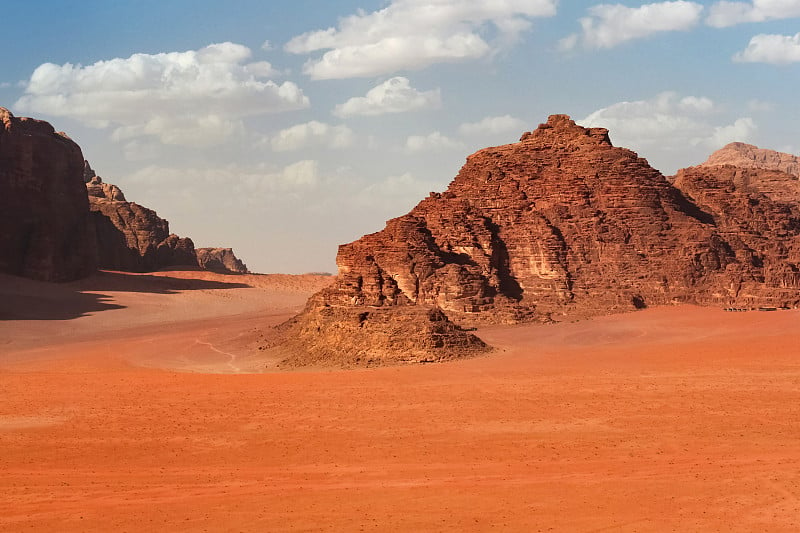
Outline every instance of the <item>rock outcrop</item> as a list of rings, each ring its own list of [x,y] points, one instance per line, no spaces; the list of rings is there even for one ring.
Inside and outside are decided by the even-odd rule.
[[[800,157],[794,155],[756,147],[756,146],[739,142],[733,142],[713,153],[707,161],[698,166],[705,167],[712,167],[728,165],[744,168],[751,168],[780,171],[800,178]]]
[[[239,273],[244,274],[249,273],[246,265],[236,256],[231,248],[197,248],[196,251],[198,263],[202,269],[225,273]]]
[[[87,161],[85,161],[84,176],[87,192],[90,197],[100,198],[115,201],[126,201],[124,194],[116,185],[104,183],[101,177],[96,174]]]
[[[96,234],[99,267],[104,269],[137,272],[146,272],[174,266],[186,266],[194,268],[198,266],[197,257],[192,239],[181,238],[174,234],[170,234],[168,221],[159,217],[156,212],[133,202],[127,201],[121,190],[115,185],[104,182],[91,167],[88,161],[84,161],[84,169],[83,174]]]
[[[198,267],[193,241],[188,238],[182,238],[170,233],[168,221],[159,217],[156,212],[133,202],[113,200],[103,196],[89,196],[90,206],[96,231],[99,267],[104,269],[137,272],[146,272],[173,266],[181,266]]]
[[[785,172],[755,168],[745,168],[729,165],[712,166],[706,164],[679,170],[673,183],[701,208],[713,214],[715,226],[720,235],[735,253],[736,261],[730,265],[728,275],[734,292],[736,304],[741,306],[764,305],[778,306],[797,303],[800,290],[800,178]]]
[[[431,342],[432,334],[417,330],[412,342],[432,360],[444,359],[453,346],[471,346],[460,329],[449,325],[448,318],[461,324],[557,320],[679,302],[722,305],[742,303],[788,304],[800,302],[800,288],[790,274],[795,266],[775,267],[774,274],[765,274],[764,261],[749,251],[747,243],[722,226],[713,203],[696,203],[686,196],[694,190],[686,186],[683,193],[632,151],[612,146],[606,129],[580,127],[565,115],[553,115],[533,132],[525,133],[518,143],[481,150],[471,156],[444,194],[432,193],[408,214],[389,221],[385,229],[339,248],[337,281],[313,297],[304,312],[291,323],[291,344],[300,352],[320,353],[319,343],[333,331],[338,332],[330,342],[337,352],[365,352],[363,346],[377,345],[381,360],[407,361],[408,346],[389,346],[355,317],[377,315],[382,328],[424,312],[433,312],[449,331],[462,335],[452,342]],[[793,215],[785,210],[783,228],[756,225],[755,232],[793,231]]]
[[[5,108],[0,108],[0,272],[48,281],[68,281],[86,276],[96,268],[96,257],[94,236],[82,174],[84,166],[80,147],[62,133],[56,133],[53,127],[46,122],[27,118],[18,118]]]

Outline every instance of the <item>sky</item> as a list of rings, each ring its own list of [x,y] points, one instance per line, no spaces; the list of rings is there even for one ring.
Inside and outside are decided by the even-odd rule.
[[[1,1],[3,30],[0,34],[0,104],[18,115],[45,119],[77,141],[98,175],[121,188],[128,199],[156,210],[180,236],[190,236],[198,247],[229,246],[256,272],[334,272],[337,246],[383,228],[385,220],[402,215],[430,192],[444,190],[469,155],[480,148],[513,142],[555,113],[567,113],[581,125],[608,127],[613,144],[633,149],[666,175],[704,161],[711,152],[734,140],[796,154],[800,153],[800,0],[621,2],[534,0],[235,0],[80,0]]]

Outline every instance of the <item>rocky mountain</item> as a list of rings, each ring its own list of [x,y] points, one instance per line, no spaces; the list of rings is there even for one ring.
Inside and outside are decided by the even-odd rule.
[[[340,247],[337,257],[338,281],[311,298],[305,311],[289,325],[292,351],[321,357],[320,334],[341,352],[356,353],[373,344],[376,360],[405,360],[407,347],[391,347],[379,337],[388,324],[405,324],[403,331],[413,332],[418,347],[432,360],[447,358],[454,348],[475,348],[467,333],[449,323],[450,318],[460,324],[533,320],[551,321],[679,302],[720,305],[747,304],[783,305],[800,302],[800,284],[791,274],[797,266],[780,262],[793,257],[794,211],[775,205],[744,229],[770,241],[774,232],[787,238],[773,249],[754,250],[716,210],[734,208],[720,202],[701,202],[699,188],[715,188],[718,184],[681,178],[678,189],[634,152],[613,146],[605,129],[579,127],[566,115],[554,115],[534,131],[524,134],[518,143],[481,150],[472,155],[444,193],[432,193],[406,215],[389,221],[385,229]],[[422,312],[411,308],[432,311],[453,341],[441,342],[440,332],[408,327]],[[747,190],[739,203],[751,202],[755,192]],[[766,261],[763,254],[777,254],[774,261]],[[376,320],[384,326],[372,328],[369,321]]]
[[[800,178],[800,157],[794,155],[756,147],[756,146],[739,142],[734,142],[713,153],[708,160],[700,165],[704,167],[730,165],[742,168],[752,168],[781,171]]]
[[[45,122],[27,118],[18,118],[5,108],[0,108],[0,272],[48,281],[69,281],[88,275],[96,268],[95,238],[82,175],[84,165],[80,147],[63,133],[56,133],[53,127]]]
[[[707,164],[680,170],[674,179],[674,185],[680,189],[702,209],[712,214],[717,231],[736,254],[736,261],[730,265],[728,274],[735,296],[733,300],[740,305],[756,305],[766,303],[770,305],[796,304],[800,288],[800,177],[781,171],[725,165],[711,166]]]
[[[206,270],[228,273],[240,273],[244,274],[249,273],[246,265],[236,256],[231,248],[197,248],[196,252],[199,265]]]
[[[127,201],[123,193],[117,186],[103,182],[102,178],[95,174],[87,160],[83,174],[96,233],[99,267],[104,269],[137,272],[146,272],[174,266],[198,267],[198,261],[193,242],[188,238],[182,238],[170,233],[168,221],[159,217],[156,212],[133,202]]]

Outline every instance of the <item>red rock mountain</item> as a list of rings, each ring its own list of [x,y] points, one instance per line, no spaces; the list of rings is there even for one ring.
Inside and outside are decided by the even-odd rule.
[[[739,142],[734,142],[713,153],[706,162],[700,165],[705,167],[712,166],[730,165],[742,168],[752,168],[781,171],[800,178],[800,157],[789,154],[766,149],[762,149],[752,145]]]
[[[715,226],[720,235],[736,253],[736,262],[730,265],[729,277],[735,288],[736,303],[754,305],[766,302],[771,305],[793,304],[797,302],[800,285],[800,177],[788,173],[774,170],[726,165],[715,166],[705,164],[680,170],[675,177],[674,185],[680,189],[702,209],[713,214]]]
[[[57,133],[49,123],[27,118],[18,118],[5,108],[0,108],[0,272],[48,281],[65,281],[77,279],[91,273],[96,267],[93,226],[91,222],[82,174],[83,170],[83,157],[79,146],[62,133]]]
[[[440,332],[414,333],[430,359],[446,358],[452,347],[475,347],[466,334],[448,323],[448,317],[461,324],[563,319],[678,302],[721,305],[746,304],[782,305],[800,303],[800,284],[791,274],[798,267],[793,263],[779,267],[783,258],[790,258],[796,223],[793,210],[776,207],[746,229],[769,241],[773,232],[786,236],[782,244],[758,253],[713,211],[727,207],[720,203],[692,201],[699,192],[693,187],[676,188],[634,152],[612,146],[606,129],[580,127],[564,115],[554,115],[532,132],[524,134],[518,143],[481,150],[472,155],[444,193],[432,193],[408,214],[389,221],[385,229],[340,247],[337,259],[339,274],[335,283],[311,298],[305,311],[292,322],[289,346],[294,354],[288,362],[316,361],[324,357],[320,337],[338,348],[338,353],[371,353],[382,362],[404,357],[403,352],[376,338],[374,350],[368,350],[371,317],[378,317],[381,323],[409,324],[410,308],[444,311],[437,319],[448,333],[447,342],[428,342]],[[338,363],[359,364],[371,358],[362,355],[360,361],[337,359]],[[775,261],[766,261],[762,254],[777,254]]]
[[[236,256],[231,248],[196,248],[198,262],[201,267],[206,270],[221,272],[240,273],[245,274],[249,272],[246,265],[239,259]]]
[[[117,186],[106,183],[94,172],[86,161],[83,174],[96,233],[99,267],[104,269],[137,272],[146,272],[174,266],[198,267],[198,263],[194,245],[191,239],[170,234],[168,221],[159,217],[156,212],[133,202],[126,201],[124,194]]]

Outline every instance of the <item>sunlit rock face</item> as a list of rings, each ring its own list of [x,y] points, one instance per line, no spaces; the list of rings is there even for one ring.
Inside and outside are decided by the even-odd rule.
[[[336,330],[338,324],[357,324],[353,317],[381,309],[380,322],[389,322],[393,313],[404,323],[411,307],[443,311],[445,319],[461,324],[506,323],[530,320],[551,321],[681,302],[709,305],[754,304],[786,305],[799,301],[792,254],[793,244],[781,244],[758,251],[736,232],[753,232],[766,242],[778,234],[793,240],[797,199],[784,199],[795,208],[774,207],[762,216],[772,222],[740,226],[724,217],[744,219],[740,208],[723,202],[700,201],[702,185],[691,186],[686,172],[673,184],[631,150],[614,147],[605,128],[583,128],[564,115],[554,115],[534,131],[523,134],[519,142],[480,150],[471,156],[444,193],[432,193],[407,214],[387,222],[385,229],[340,247],[337,259],[339,274],[336,282],[313,297],[304,312],[295,319],[293,345],[303,344],[321,354],[319,334]],[[454,346],[470,346],[461,339],[427,351],[442,354]],[[337,351],[346,350],[346,335],[336,338]],[[384,343],[378,343],[383,359],[392,359]],[[363,330],[358,337],[361,346],[370,344]],[[750,190],[736,202],[752,202]],[[467,335],[455,327],[450,334]],[[431,346],[422,334],[420,343]],[[774,256],[775,261],[764,260],[764,255]],[[403,350],[394,350],[399,360]]]

